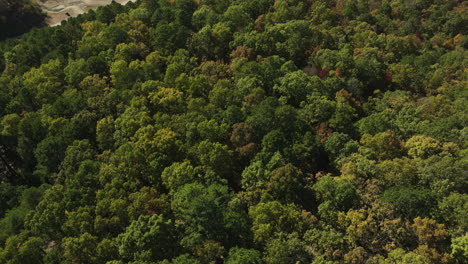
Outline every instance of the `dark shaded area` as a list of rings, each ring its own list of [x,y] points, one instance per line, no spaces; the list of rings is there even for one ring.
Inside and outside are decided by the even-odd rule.
[[[28,31],[32,28],[45,26],[44,20],[46,16],[38,6],[34,4],[29,0],[0,0],[0,40],[1,40],[18,36]]]

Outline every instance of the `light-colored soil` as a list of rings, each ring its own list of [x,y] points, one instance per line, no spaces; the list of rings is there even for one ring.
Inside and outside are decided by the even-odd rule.
[[[75,17],[86,12],[87,10],[110,4],[113,0],[37,0],[37,2],[48,16],[46,23],[51,26],[59,25],[61,21],[68,19],[70,17],[65,13],[68,13],[71,17]],[[134,0],[114,0],[123,5],[131,1],[136,1]]]

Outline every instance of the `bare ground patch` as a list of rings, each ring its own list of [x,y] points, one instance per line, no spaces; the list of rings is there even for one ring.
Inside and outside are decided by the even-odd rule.
[[[59,25],[62,21],[67,19],[70,17],[75,17],[86,12],[87,10],[110,4],[113,0],[38,0],[37,2],[48,16],[46,23],[51,26]],[[117,2],[124,5],[130,1],[135,1],[133,0],[114,0]]]

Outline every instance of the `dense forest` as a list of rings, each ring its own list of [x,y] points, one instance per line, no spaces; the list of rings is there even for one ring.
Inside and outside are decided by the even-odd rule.
[[[391,264],[468,263],[468,100],[467,67],[468,1],[457,0],[140,0],[124,6],[114,3],[68,20],[60,26],[35,29],[18,38],[0,42],[0,264],[299,264],[323,264],[342,263]]]
[[[41,10],[39,6],[32,1],[34,0],[0,0],[0,40],[4,40],[5,38],[14,37],[18,36],[30,30],[31,28],[45,26],[44,20],[46,16]]]

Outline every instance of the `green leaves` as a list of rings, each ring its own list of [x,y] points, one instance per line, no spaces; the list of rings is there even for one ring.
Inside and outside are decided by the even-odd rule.
[[[409,219],[413,219],[417,216],[429,216],[431,210],[434,206],[435,199],[434,194],[430,190],[424,189],[415,189],[401,186],[403,187],[395,187],[387,189],[383,194],[382,199],[385,201],[390,203],[395,206],[395,209],[400,213],[402,217]]]
[[[42,65],[38,68],[33,68],[28,72],[24,74],[24,84],[33,94],[34,98],[38,104],[43,104],[50,103],[54,102],[57,97],[62,93],[63,89],[63,67],[62,63],[58,60],[52,60],[47,63]]]
[[[319,199],[333,201],[333,204],[337,206],[337,208],[348,208],[351,206],[352,202],[356,195],[355,190],[351,183],[345,179],[334,177],[326,176],[322,176],[313,187],[316,192]]]
[[[255,206],[250,207],[249,212],[249,216],[252,222],[252,231],[254,235],[254,241],[261,245],[265,245],[271,240],[275,238],[282,233],[290,234],[296,232],[302,232],[304,225],[300,216],[300,212],[297,207],[292,204],[284,205],[277,201],[271,201],[273,202],[260,203]]]
[[[187,248],[193,248],[207,240],[217,241],[224,245],[235,245],[243,241],[241,234],[245,232],[248,224],[245,215],[240,209],[230,202],[232,195],[225,186],[217,184],[213,184],[206,187],[199,183],[186,184],[176,192],[172,201],[171,207],[177,220],[185,231],[184,237],[181,241],[182,245]]]
[[[119,254],[125,259],[131,261],[142,261],[161,260],[173,257],[178,252],[177,241],[173,222],[171,220],[167,220],[161,215],[147,215],[145,216],[141,216],[130,224],[125,231],[119,237],[120,242],[119,249]]]
[[[262,263],[262,256],[260,252],[254,249],[250,249],[234,247],[229,251],[228,257],[226,261],[226,264],[233,264],[240,263],[251,264],[255,264]]]
[[[84,233],[78,237],[67,237],[62,240],[62,244],[64,252],[63,254],[65,259],[71,262],[77,262],[87,264],[95,263],[96,259],[96,255],[97,237],[93,236],[88,233]]]
[[[0,42],[0,130],[0,247],[0,264],[46,263],[149,264],[278,263],[464,263],[466,258],[466,197],[468,165],[466,155],[466,33],[463,28],[465,6],[460,1],[274,0],[141,0],[121,5],[115,2],[66,21],[62,26],[38,28],[18,38]],[[7,17],[0,9],[0,23]]]

